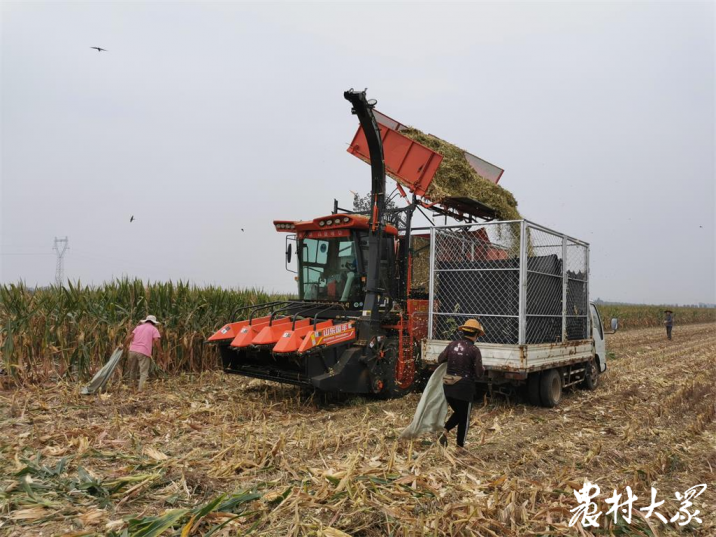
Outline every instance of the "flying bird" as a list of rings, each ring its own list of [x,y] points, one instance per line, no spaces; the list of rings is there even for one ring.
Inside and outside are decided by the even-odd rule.
[[[244,230],[245,229],[241,228],[241,231],[244,232]]]
[[[94,49],[98,51],[99,52],[103,51],[107,51],[107,49],[104,49],[100,47],[91,47],[89,48]]]
[[[130,219],[130,223],[134,221],[134,216],[132,215]]]

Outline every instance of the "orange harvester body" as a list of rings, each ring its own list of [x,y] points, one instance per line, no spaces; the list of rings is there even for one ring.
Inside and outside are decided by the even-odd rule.
[[[291,234],[286,237],[286,268],[290,269],[293,244],[298,258],[297,279],[300,299],[285,300],[244,307],[245,319],[225,325],[208,339],[219,348],[224,372],[312,387],[325,391],[384,394],[398,396],[411,388],[420,372],[419,355],[422,341],[427,337],[428,301],[425,289],[412,281],[413,253],[412,237],[427,237],[411,231],[412,212],[424,208],[436,214],[472,221],[489,216],[489,208],[466,198],[428,199],[427,193],[444,156],[402,134],[405,126],[372,109],[372,105],[352,90],[343,94],[352,104],[361,124],[348,147],[348,152],[372,166],[371,207],[362,213],[339,209],[336,201],[332,214],[308,220],[274,220],[275,231]],[[408,207],[386,210],[385,175],[397,180],[399,193],[408,203]],[[465,157],[481,176],[497,183],[503,170],[465,152]],[[366,122],[366,113],[372,114],[375,121]],[[414,195],[410,201],[407,191]]]

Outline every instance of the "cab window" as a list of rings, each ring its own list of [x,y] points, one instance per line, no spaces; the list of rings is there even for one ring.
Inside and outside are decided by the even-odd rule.
[[[310,238],[306,238],[301,241],[301,254],[299,258],[300,273],[299,294],[300,298],[306,300],[325,300],[347,302],[358,302],[361,295],[361,279],[357,273],[358,269],[354,241],[349,237],[336,237],[323,240]]]
[[[601,340],[604,336],[603,329],[600,317],[596,308],[593,304],[591,304],[592,318],[592,322],[594,327],[598,332]]]

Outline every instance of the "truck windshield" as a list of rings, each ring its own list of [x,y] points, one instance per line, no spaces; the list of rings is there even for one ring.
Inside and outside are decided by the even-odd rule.
[[[318,300],[362,302],[361,289],[361,281],[358,271],[354,239],[350,237],[310,238],[302,239],[299,244],[299,297],[304,300]]]

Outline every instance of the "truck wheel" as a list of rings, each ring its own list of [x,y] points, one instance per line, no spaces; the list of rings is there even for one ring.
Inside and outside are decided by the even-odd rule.
[[[529,375],[527,381],[527,394],[529,403],[534,406],[541,406],[540,393],[540,382],[541,372],[535,372],[530,374]]]
[[[540,381],[540,397],[542,406],[549,408],[555,407],[561,399],[562,393],[562,381],[561,376],[556,369],[551,369],[542,373]]]
[[[589,361],[585,366],[585,377],[581,384],[582,387],[588,390],[594,390],[598,387],[599,379],[599,370],[597,362],[597,357]]]

